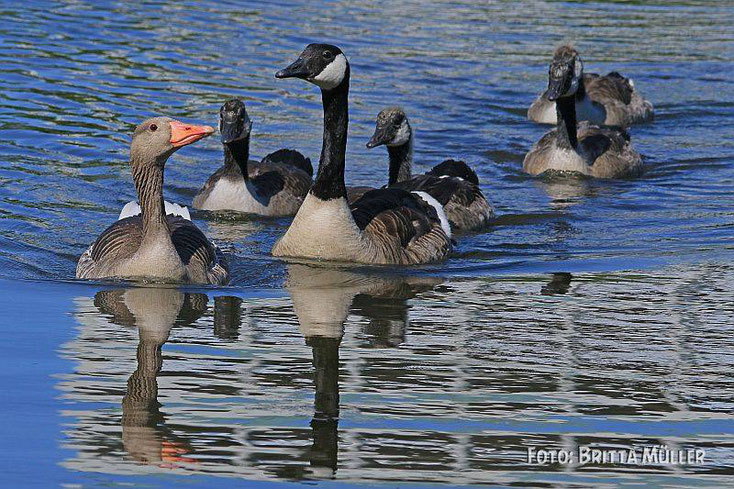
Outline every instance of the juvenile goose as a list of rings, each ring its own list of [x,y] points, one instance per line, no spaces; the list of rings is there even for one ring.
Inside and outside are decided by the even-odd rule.
[[[276,78],[300,78],[315,84],[321,89],[324,114],[323,143],[316,180],[286,233],[276,243],[273,249],[273,256],[295,257],[378,264],[410,264],[425,263],[446,258],[451,250],[450,229],[440,204],[426,194],[417,195],[398,188],[370,190],[350,206],[347,201],[344,178],[346,145],[348,128],[348,98],[350,75],[350,66],[345,56],[338,47],[326,44],[310,44],[290,66],[276,73]]]
[[[132,174],[140,204],[141,214],[121,218],[105,230],[80,258],[77,266],[76,277],[86,279],[115,278],[136,278],[204,284],[225,284],[229,279],[227,264],[220,252],[188,218],[166,213],[163,198],[164,167],[167,160],[178,149],[213,133],[213,127],[186,124],[166,117],[157,117],[145,121],[135,129],[131,143],[130,160]]]
[[[224,147],[224,165],[213,174],[195,197],[193,203],[195,208],[206,210],[231,210],[265,216],[285,216],[294,215],[303,201],[311,185],[313,171],[310,160],[295,150],[281,149],[267,156],[260,162],[249,162],[249,146],[252,123],[247,114],[245,104],[240,100],[234,99],[226,102],[220,110],[220,127],[222,143]]]
[[[625,127],[653,119],[653,106],[651,102],[644,100],[635,88],[632,80],[623,76],[615,71],[606,75],[592,74],[583,74],[583,66],[577,51],[568,45],[562,45],[554,52],[553,64],[567,57],[571,51],[577,58],[582,74],[579,78],[578,87],[575,93],[575,102],[577,117],[580,121],[588,121],[592,124]],[[550,99],[547,89],[532,104],[528,111],[528,119],[540,123],[557,124],[556,109],[554,100]]]
[[[563,46],[557,50],[549,70],[549,83],[547,93],[549,100],[556,102],[558,126],[544,135],[524,158],[523,170],[533,175],[537,175],[550,170],[565,172],[575,172],[599,178],[617,178],[637,176],[642,172],[642,161],[640,156],[631,146],[629,136],[625,131],[593,126],[585,122],[577,126],[575,96],[582,79],[581,62],[575,50],[567,46]]]
[[[367,148],[373,148],[382,145],[386,145],[389,157],[389,172],[388,187],[425,192],[438,201],[443,207],[453,231],[463,231],[478,230],[486,226],[494,216],[494,211],[479,187],[479,181],[475,172],[463,161],[447,160],[436,166],[424,175],[411,176],[414,138],[412,128],[404,111],[396,106],[382,110],[377,116],[375,132],[367,144]]]

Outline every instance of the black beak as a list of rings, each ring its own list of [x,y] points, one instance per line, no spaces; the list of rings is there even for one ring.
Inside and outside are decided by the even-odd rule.
[[[392,139],[390,135],[387,127],[382,127],[378,125],[376,128],[374,133],[368,142],[367,141],[366,147],[370,149],[387,143]]]
[[[227,118],[229,117],[223,117],[220,123],[221,140],[223,144],[228,144],[246,137],[250,134],[252,123],[249,119],[245,119],[237,117]]]
[[[306,63],[303,58],[299,58],[287,67],[283,69],[278,71],[275,75],[276,78],[298,78],[305,79],[311,76]]]
[[[550,78],[549,80],[548,89],[546,93],[549,101],[555,101],[558,99],[566,92],[567,88],[566,77],[562,78]]]

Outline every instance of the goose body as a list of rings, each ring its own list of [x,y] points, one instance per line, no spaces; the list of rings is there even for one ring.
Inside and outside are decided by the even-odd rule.
[[[579,81],[579,85],[574,96],[576,114],[579,121],[589,121],[591,124],[624,127],[653,120],[654,112],[652,103],[644,99],[635,87],[634,82],[615,71],[605,75],[601,75],[593,73],[584,74]],[[555,125],[557,121],[555,101],[549,100],[547,89],[533,102],[528,111],[528,119],[536,122]]]
[[[133,176],[140,201],[140,214],[131,215],[136,204],[121,213],[121,218],[106,229],[80,257],[75,277],[84,279],[119,278],[156,280],[203,284],[224,284],[229,278],[227,263],[221,253],[206,237],[191,220],[180,215],[167,214],[162,195],[164,165],[169,156],[179,148],[213,133],[212,127],[186,125],[168,118],[154,118],[146,121],[135,130],[131,150],[131,163]]]
[[[423,175],[412,176],[411,172],[414,138],[412,129],[404,111],[396,107],[391,107],[383,110],[378,114],[375,132],[366,147],[371,148],[384,144],[387,148],[389,157],[389,170],[388,187],[425,192],[441,204],[453,231],[469,231],[482,229],[487,226],[494,216],[494,211],[479,187],[479,181],[475,172],[464,161],[446,160]]]
[[[441,206],[428,199],[402,189],[381,189],[369,190],[352,203],[348,203],[344,177],[348,116],[349,64],[339,47],[323,44],[310,44],[293,64],[275,74],[279,78],[297,77],[311,82],[321,87],[324,110],[324,137],[318,173],[314,184],[286,233],[277,241],[273,249],[273,256],[379,264],[411,264],[426,263],[446,258],[451,250],[450,236],[443,227],[439,213],[443,213]]]
[[[220,112],[220,125],[224,150],[224,165],[213,174],[195,197],[193,203],[195,208],[212,211],[221,210],[229,210],[265,216],[285,216],[294,215],[302,203],[311,185],[313,171],[310,161],[297,151],[282,149],[268,155],[260,162],[249,161],[249,142],[252,123],[248,118],[244,103],[236,98],[225,103]]]
[[[642,172],[642,158],[631,146],[629,134],[622,130],[595,126],[585,122],[577,125],[576,114],[575,91],[579,85],[583,74],[583,68],[575,50],[568,46],[561,46],[556,52],[550,69],[548,97],[556,104],[558,126],[544,135],[533,147],[525,157],[523,164],[524,171],[533,175],[538,175],[548,171],[569,172],[600,178],[621,178],[639,176]]]

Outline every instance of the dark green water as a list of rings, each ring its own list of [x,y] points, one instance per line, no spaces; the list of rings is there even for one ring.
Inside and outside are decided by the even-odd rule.
[[[529,2],[465,3],[275,3],[32,3],[0,2],[0,327],[5,339],[1,348],[0,487],[230,487],[246,483],[269,487],[306,483],[318,485],[588,487],[727,487],[734,475],[734,266],[734,71],[734,11],[729,2],[588,3]],[[256,156],[289,145],[318,160],[322,131],[319,92],[306,84],[272,78],[310,41],[340,44],[353,65],[347,179],[354,184],[376,184],[386,180],[386,153],[365,148],[377,112],[386,105],[402,104],[416,129],[416,171],[423,171],[447,157],[462,157],[476,169],[499,218],[488,232],[462,238],[446,263],[404,270],[287,265],[268,256],[271,245],[289,222],[194,213],[195,220],[228,252],[234,269],[233,285],[225,288],[146,288],[72,281],[76,258],[135,194],[126,162],[130,132],[137,122],[155,113],[215,125],[219,106],[229,96],[244,98],[254,122],[252,149]],[[536,180],[521,173],[522,157],[547,128],[528,123],[524,111],[545,82],[549,52],[563,39],[575,41],[588,71],[621,70],[656,105],[656,122],[631,129],[634,145],[645,156],[646,175],[635,181]],[[640,448],[662,444],[673,449],[705,449],[703,465],[528,464],[527,448]],[[222,159],[216,137],[177,152],[166,168],[166,198],[186,204]]]

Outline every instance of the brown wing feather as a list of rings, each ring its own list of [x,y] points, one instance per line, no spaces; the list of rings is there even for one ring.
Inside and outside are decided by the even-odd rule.
[[[186,267],[190,280],[197,283],[225,283],[228,276],[228,269],[226,261],[221,253],[191,221],[178,216],[168,215],[166,219],[171,233],[172,241],[181,260]],[[142,217],[138,215],[116,221],[101,234],[90,248],[81,258],[77,268],[77,278],[90,278],[96,269],[106,270],[118,263],[132,257],[139,248],[142,241]]]
[[[451,251],[450,240],[441,228],[435,209],[414,195],[402,189],[390,188],[370,191],[350,206],[356,224],[363,231],[364,235],[380,252],[381,256],[376,260],[380,263],[392,263],[401,264],[424,263],[445,259]]]

